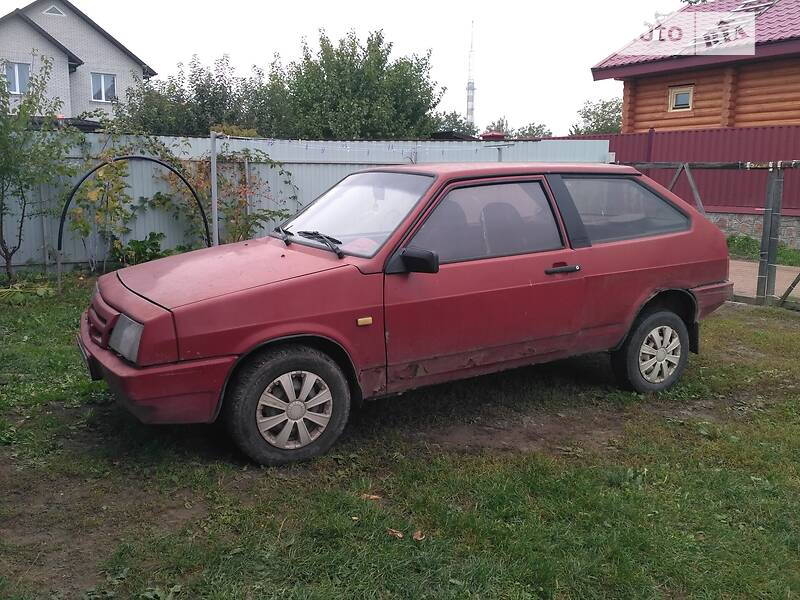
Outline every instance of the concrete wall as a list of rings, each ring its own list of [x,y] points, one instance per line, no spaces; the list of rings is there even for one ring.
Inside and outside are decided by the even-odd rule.
[[[53,67],[48,88],[48,96],[52,98],[60,98],[63,104],[60,113],[66,116],[72,116],[70,82],[68,62],[66,55],[59,49],[22,20],[18,18],[12,18],[0,23],[0,59],[12,62],[32,64],[31,73],[35,73],[41,66],[39,55],[49,57],[53,62]],[[34,61],[34,51],[37,56]]]
[[[126,90],[134,84],[134,73],[141,77],[143,68],[60,2],[47,0],[28,7],[24,13],[85,62],[73,73],[69,76],[71,116],[76,116],[82,113],[99,109],[109,114],[112,112],[112,104],[107,102],[97,102],[92,99],[91,73],[104,73],[116,75],[116,90],[118,98],[125,99]],[[59,8],[66,16],[53,16],[42,12],[54,5]]]

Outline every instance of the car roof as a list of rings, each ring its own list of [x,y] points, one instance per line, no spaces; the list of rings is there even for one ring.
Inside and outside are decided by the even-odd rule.
[[[369,171],[383,171],[402,172],[434,175],[449,178],[501,176],[516,175],[529,175],[555,173],[579,173],[592,174],[639,175],[638,171],[630,166],[595,163],[557,163],[519,162],[515,163],[487,162],[477,162],[475,163],[431,163],[384,166],[366,170]]]

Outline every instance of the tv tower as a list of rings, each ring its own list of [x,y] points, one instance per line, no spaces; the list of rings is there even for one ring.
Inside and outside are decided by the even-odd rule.
[[[468,80],[466,89],[467,91],[467,103],[466,120],[469,125],[474,125],[474,100],[475,94],[474,71],[474,21],[471,22],[471,37],[468,64]]]

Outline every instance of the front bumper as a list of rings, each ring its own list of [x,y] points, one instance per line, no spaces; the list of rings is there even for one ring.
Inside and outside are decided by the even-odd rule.
[[[232,356],[173,363],[147,367],[136,367],[118,357],[114,352],[103,348],[93,341],[89,335],[88,316],[85,312],[81,319],[78,343],[92,379],[104,379],[119,401],[143,423],[209,423],[215,419],[226,379],[236,359]]]

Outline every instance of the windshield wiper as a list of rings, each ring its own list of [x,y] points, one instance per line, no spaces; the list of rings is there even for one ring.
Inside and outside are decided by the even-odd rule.
[[[344,253],[339,246],[342,242],[334,237],[324,234],[318,231],[300,231],[296,234],[309,239],[312,239],[322,242],[341,259],[345,257]]]
[[[288,229],[278,225],[273,230],[281,235],[281,239],[284,243],[287,247],[291,242],[290,237],[290,233]]]

